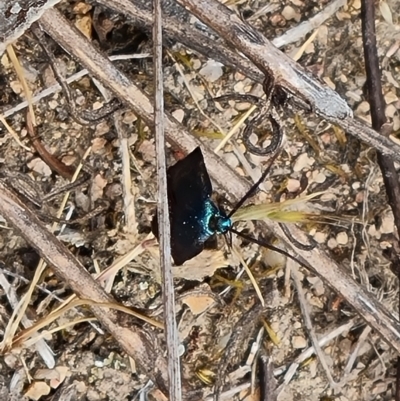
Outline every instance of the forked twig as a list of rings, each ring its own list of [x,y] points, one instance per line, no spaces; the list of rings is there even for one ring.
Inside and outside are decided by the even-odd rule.
[[[282,369],[286,371],[284,378],[284,381],[280,388],[282,390],[284,386],[288,384],[294,375],[296,371],[300,364],[312,356],[315,352],[314,347],[310,347],[301,353],[292,363],[288,368],[284,367],[284,369],[278,367],[274,372],[275,376],[282,373]],[[338,327],[319,339],[318,343],[320,347],[323,347],[338,336],[346,333],[354,327],[356,323],[356,319],[353,319],[348,322]]]

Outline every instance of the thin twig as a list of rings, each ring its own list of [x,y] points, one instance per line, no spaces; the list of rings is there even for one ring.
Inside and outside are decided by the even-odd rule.
[[[137,189],[132,184],[130,165],[129,140],[126,130],[123,126],[122,117],[122,112],[116,112],[113,117],[114,123],[119,139],[119,153],[120,151],[122,169],[121,174],[121,181],[123,192],[124,211],[126,232],[130,234],[137,235],[138,231],[135,209],[135,201],[137,194]]]
[[[38,102],[42,99],[60,91],[61,91],[61,86],[57,83],[47,88],[33,96],[32,99],[33,104]],[[110,56],[109,59],[110,61],[125,60],[138,59],[150,57],[148,53],[144,53],[142,54],[136,54],[118,55]],[[13,115],[19,111],[22,110],[28,106],[28,101],[23,101],[17,105],[12,107],[5,110],[2,116],[6,118]],[[84,69],[66,78],[66,83],[69,84],[78,80],[85,76],[89,73],[87,69]],[[30,151],[29,147],[27,150]]]
[[[26,124],[27,132],[35,149],[45,163],[50,167],[53,172],[56,172],[66,179],[71,180],[74,174],[75,169],[71,166],[66,165],[55,157],[55,156],[48,152],[37,134],[34,126],[31,119],[31,113],[28,111],[26,115]]]
[[[291,276],[293,280],[297,293],[306,329],[313,345],[315,351],[324,370],[329,382],[332,389],[336,389],[338,385],[334,380],[332,376],[324,354],[319,344],[315,331],[313,327],[309,310],[307,306],[307,303],[299,276],[299,271],[296,263],[289,260],[286,262],[291,264]]]
[[[321,12],[313,16],[308,20],[301,23],[293,28],[288,30],[282,35],[272,40],[272,44],[278,48],[280,48],[292,43],[299,41],[300,38],[304,38],[308,33],[314,30],[319,27],[336,12],[340,8],[347,4],[347,0],[334,0],[329,4],[325,6]]]
[[[13,64],[14,68],[22,86],[24,93],[28,103],[28,107],[32,123],[35,127],[36,121],[35,114],[33,108],[32,97],[32,93],[26,81],[24,73],[20,63],[15,53],[12,45],[7,46],[7,53],[11,60]]]
[[[361,10],[362,30],[368,93],[368,99],[370,104],[372,127],[378,132],[384,135],[389,135],[389,127],[384,128],[386,123],[385,108],[386,104],[383,95],[381,80],[381,74],[376,40],[375,27],[375,1],[371,0],[363,0],[361,3]],[[393,213],[395,226],[397,227],[398,238],[400,238],[400,187],[399,178],[393,160],[378,151],[377,158],[382,174],[388,201]],[[396,400],[400,401],[400,357],[398,357],[397,364],[396,387]],[[400,244],[397,243],[394,247],[399,248]],[[397,266],[399,262],[399,255],[397,255]],[[400,270],[397,274],[400,280]],[[400,303],[400,293],[399,295],[399,305]]]
[[[273,366],[271,361],[265,353],[261,351],[259,359],[259,366],[260,374],[259,372],[260,382],[260,401],[277,401],[277,394],[276,387],[277,389],[276,381],[273,374]]]
[[[36,349],[41,356],[43,360],[48,368],[54,368],[55,364],[54,353],[46,342],[44,338],[38,340],[35,346]],[[16,292],[13,286],[9,284],[3,272],[4,271],[0,271],[0,286],[2,287],[5,294],[13,310],[18,306],[20,301]],[[24,328],[28,328],[33,326],[34,322],[28,318],[26,314],[24,314],[21,319],[21,323]]]
[[[362,0],[362,17],[363,39],[368,90],[368,98],[370,105],[372,123],[372,127],[383,135],[389,134],[388,130],[382,131],[387,120],[385,114],[385,109],[386,105],[384,100],[381,82],[381,75],[376,44],[375,25],[375,2],[371,0]],[[397,231],[400,238],[400,185],[398,175],[392,159],[383,155],[379,151],[377,155],[379,167],[380,166],[389,202],[393,213]]]
[[[312,356],[315,352],[314,347],[312,346],[301,353],[292,363],[288,369],[286,366],[275,369],[274,374],[276,376],[280,375],[285,370],[285,375],[283,381],[284,382],[281,387],[281,389],[290,382],[300,364]],[[348,322],[336,328],[324,336],[319,339],[318,343],[320,347],[324,346],[334,339],[340,335],[347,333],[356,323],[356,319],[353,319]]]
[[[169,209],[167,190],[167,178],[165,148],[164,117],[164,111],[162,57],[162,0],[153,0],[154,21],[153,32],[153,51],[155,90],[154,124],[156,148],[157,168],[158,199],[157,206],[158,227],[160,250],[160,261],[162,276],[162,282],[164,313],[165,331],[167,350],[168,373],[169,383],[169,395],[171,401],[182,401],[182,395],[180,365],[180,361],[178,347],[179,343],[176,319],[175,299],[173,278],[171,262],[171,247]]]
[[[17,133],[16,133],[10,125],[6,121],[4,116],[0,114],[0,122],[3,123],[3,124],[7,130],[17,143],[20,146],[24,149],[28,151],[28,152],[32,150],[31,149],[23,144],[20,140]]]
[[[42,0],[38,1],[26,0],[21,0],[17,3],[13,0],[2,0],[1,3],[0,24],[0,57],[8,44],[10,44],[29,29],[30,25],[40,18],[41,16],[47,9],[52,7],[61,0]]]
[[[369,326],[366,326],[358,339],[356,346],[354,347],[353,348],[351,355],[350,355],[343,373],[343,376],[339,383],[340,383],[340,387],[343,387],[346,383],[347,382],[350,375],[352,369],[358,356],[359,356],[360,351],[369,337],[372,330]]]

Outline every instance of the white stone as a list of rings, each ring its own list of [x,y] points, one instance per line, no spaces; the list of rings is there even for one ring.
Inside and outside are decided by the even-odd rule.
[[[336,239],[337,243],[341,245],[346,245],[348,242],[348,237],[347,233],[343,231],[337,234]]]
[[[382,218],[382,224],[380,228],[380,232],[383,234],[392,234],[394,230],[394,218],[392,213],[391,212],[387,212]]]
[[[316,232],[313,238],[317,243],[321,244],[325,243],[327,238],[327,234],[322,232]]]
[[[290,6],[286,6],[282,11],[282,16],[287,20],[294,20],[299,21],[299,14],[294,8]]]
[[[199,72],[206,80],[210,82],[214,82],[218,80],[223,74],[223,70],[222,68],[223,64],[213,60],[210,60],[206,62],[206,63],[200,70]]]
[[[318,172],[314,178],[314,181],[317,183],[322,183],[326,181],[326,175],[324,173],[320,172]]]
[[[332,238],[330,238],[327,243],[328,248],[332,249],[336,248],[338,244],[337,243],[336,239]]]
[[[307,346],[307,342],[305,338],[301,336],[293,336],[292,340],[292,344],[293,348],[298,349],[302,349],[306,347]]]
[[[52,172],[50,168],[43,160],[39,158],[35,158],[28,163],[28,167],[37,173],[44,176],[49,176],[53,173]]]
[[[307,154],[308,153],[303,153],[297,158],[293,168],[294,171],[297,172],[301,171],[306,168],[308,169],[313,165],[315,161],[312,157],[310,159]]]
[[[287,183],[287,187],[286,187],[289,192],[296,192],[300,189],[300,185],[301,185],[299,180],[293,179],[288,179]]]
[[[179,122],[181,123],[183,120],[185,115],[184,110],[180,109],[178,109],[172,112],[172,116]]]

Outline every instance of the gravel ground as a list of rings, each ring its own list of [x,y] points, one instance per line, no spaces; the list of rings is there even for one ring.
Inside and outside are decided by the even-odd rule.
[[[182,348],[183,377],[192,387],[210,395],[225,349],[234,354],[224,367],[225,391],[251,381],[252,343],[269,353],[281,390],[278,400],[393,400],[397,355],[355,313],[353,309],[311,272],[274,253],[233,237],[232,243],[250,267],[269,305],[246,328],[247,335],[232,346],[230,341],[259,299],[246,273],[238,276],[242,269],[238,256],[229,250],[223,237],[217,243],[183,266],[175,268],[179,331]],[[287,135],[282,153],[252,203],[280,202],[307,194],[324,192],[317,200],[297,205],[301,211],[318,214],[318,219],[300,225],[322,248],[392,312],[398,314],[398,282],[383,254],[395,238],[393,220],[373,150],[315,116],[286,108],[279,113]],[[155,210],[156,188],[155,150],[153,133],[130,110],[122,109],[117,116],[129,149],[131,188],[129,215],[124,214],[123,172],[120,140],[113,116],[84,126],[76,120],[83,110],[96,110],[105,102],[89,75],[69,84],[77,111],[71,115],[64,92],[54,92],[33,105],[37,121],[36,134],[47,150],[66,165],[76,167],[88,148],[92,148],[84,166],[89,182],[73,191],[67,204],[74,207],[72,218],[82,218],[100,204],[101,212],[66,226],[59,237],[92,274],[102,270],[150,237],[150,224]],[[148,379],[107,333],[102,332],[97,323],[67,324],[90,314],[85,307],[69,310],[45,329],[68,325],[44,339],[54,354],[55,367],[48,367],[34,346],[19,345],[0,358],[0,400],[42,399],[103,400],[132,400]],[[263,88],[241,74],[172,42],[164,58],[166,109],[212,149],[218,146],[223,133],[227,133],[252,105],[247,101],[214,102],[213,97],[229,94],[263,96]],[[369,107],[362,89],[365,82],[359,0],[354,0],[331,15],[311,38],[309,33],[281,49],[345,98],[357,117],[370,122]],[[0,108],[21,144],[1,125],[0,138],[0,174],[41,200],[55,188],[61,188],[69,182],[46,165],[29,137],[25,110],[7,112],[24,100],[23,89],[9,56],[5,53],[0,60]],[[59,9],[107,54],[142,54],[143,58],[114,61],[144,91],[152,93],[151,43],[146,34],[128,24],[123,18],[89,4],[65,1]],[[0,334],[3,338],[13,307],[7,293],[7,281],[18,299],[25,294],[39,263],[39,255],[0,217]],[[160,318],[161,296],[157,247],[155,243],[123,267],[115,277],[111,292],[117,301],[155,318]],[[396,19],[400,8],[399,1],[380,2],[376,23],[387,116],[396,135],[400,128],[399,107],[400,29]],[[327,8],[327,1],[239,1],[230,6],[272,41]],[[48,60],[30,31],[14,45],[29,87],[35,95],[57,83]],[[31,296],[26,316],[33,321],[43,318],[73,293],[47,268]],[[268,159],[247,152],[239,133],[218,153],[235,171],[251,179],[259,175]],[[319,359],[310,354],[299,360],[311,344],[298,298],[302,293],[318,338],[334,337],[323,347],[324,361],[336,386],[332,387]],[[62,72],[68,77],[82,69],[55,44],[51,46]],[[62,194],[36,208],[39,217],[49,226],[61,203]],[[259,235],[257,222],[238,223],[244,232]],[[260,395],[244,390],[235,400],[258,400]],[[163,336],[161,330],[152,329],[163,353]],[[167,149],[170,165],[181,156]],[[265,238],[280,247],[272,233],[263,233]],[[162,400],[161,395],[153,389],[148,399]],[[291,273],[297,276],[300,288],[290,279]],[[218,194],[228,211],[232,207]],[[288,377],[288,367],[293,368],[293,377]]]

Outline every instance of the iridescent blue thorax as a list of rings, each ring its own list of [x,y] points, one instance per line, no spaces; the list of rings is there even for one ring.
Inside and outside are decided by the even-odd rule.
[[[217,207],[211,199],[206,199],[200,209],[192,208],[190,213],[186,213],[186,220],[182,222],[184,226],[198,233],[196,240],[199,243],[203,243],[216,234],[224,234],[231,228],[232,224],[231,219],[227,217],[225,213]],[[177,236],[181,236],[179,232]]]
[[[221,209],[218,208],[211,199],[207,199],[209,200],[205,202],[205,211],[204,216],[202,220],[204,226],[209,237],[215,234],[225,234],[232,226],[232,222]]]

